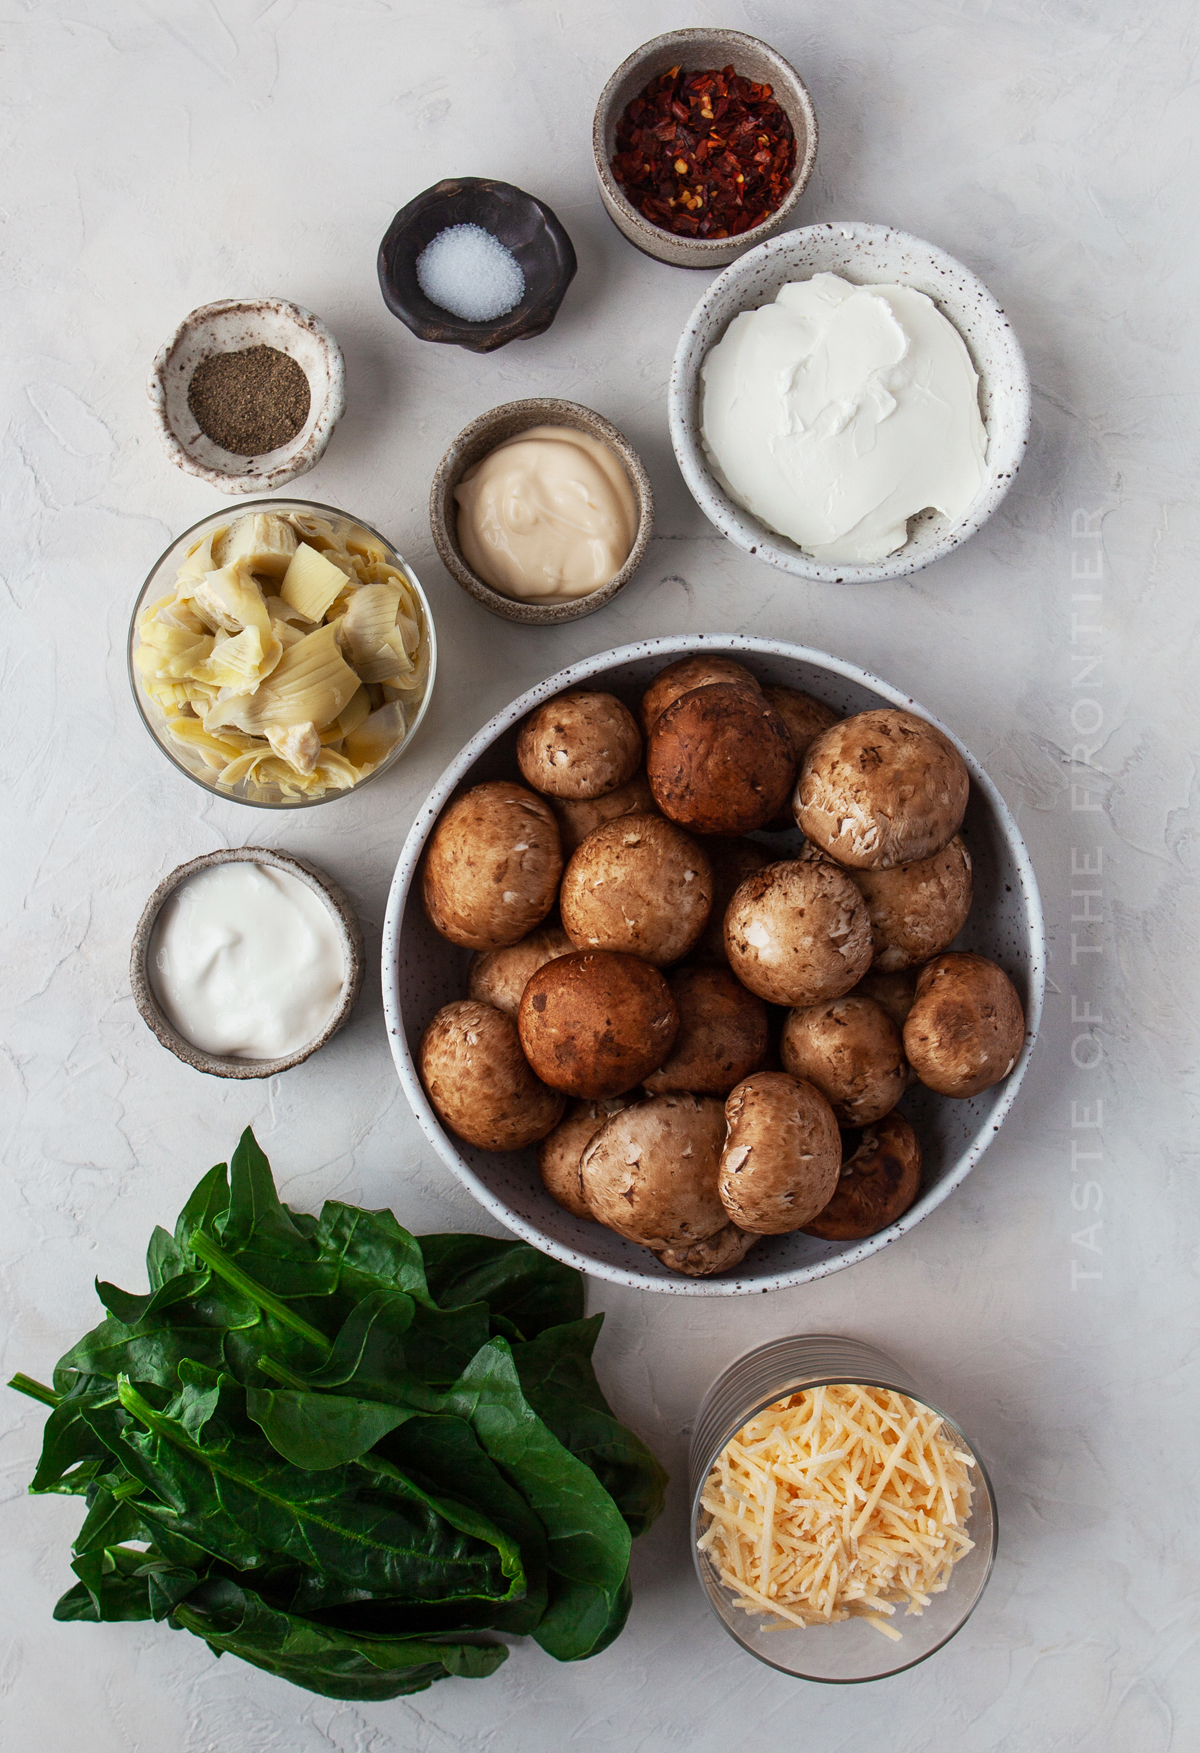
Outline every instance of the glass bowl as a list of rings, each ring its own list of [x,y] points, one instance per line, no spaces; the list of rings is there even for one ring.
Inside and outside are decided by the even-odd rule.
[[[314,807],[357,792],[393,767],[413,740],[426,713],[436,677],[437,657],[436,633],[427,597],[415,573],[386,537],[363,519],[322,503],[289,498],[271,497],[222,508],[191,525],[164,550],[152,567],[136,599],[130,621],[127,642],[127,666],[132,694],[141,720],[162,753],[180,771],[212,795],[258,808],[291,810]],[[198,749],[179,744],[170,735],[163,709],[147,692],[133,658],[139,643],[138,622],[146,605],[171,592],[178,569],[189,552],[213,532],[247,514],[307,513],[362,530],[383,545],[391,564],[404,576],[418,606],[420,621],[418,662],[425,665],[424,689],[413,704],[404,701],[405,733],[366,777],[343,789],[330,788],[319,796],[288,796],[279,785],[256,785],[251,796],[249,780],[224,785]]]
[[[991,1575],[998,1538],[997,1510],[990,1480],[977,1452],[956,1423],[918,1391],[906,1373],[888,1355],[861,1341],[827,1335],[806,1335],[781,1338],[750,1351],[730,1365],[708,1390],[695,1421],[689,1456],[691,1497],[690,1538],[698,1579],[718,1619],[741,1647],[772,1668],[805,1680],[836,1684],[853,1684],[895,1675],[927,1659],[950,1640],[973,1612]],[[867,1618],[851,1618],[834,1624],[802,1629],[769,1624],[735,1605],[737,1596],[721,1582],[716,1566],[696,1545],[709,1522],[700,1497],[711,1467],[733,1436],[751,1419],[788,1394],[835,1383],[891,1389],[909,1397],[944,1419],[950,1436],[974,1456],[973,1497],[967,1531],[975,1544],[954,1566],[947,1585],[918,1616],[899,1611],[890,1623],[902,1635],[898,1642],[884,1636]]]

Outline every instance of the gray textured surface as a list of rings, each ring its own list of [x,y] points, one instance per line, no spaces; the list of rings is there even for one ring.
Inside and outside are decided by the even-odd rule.
[[[703,1302],[594,1288],[608,1316],[599,1363],[617,1406],[661,1451],[676,1475],[668,1515],[637,1554],[631,1627],[605,1656],[566,1670],[522,1647],[493,1681],[447,1683],[406,1703],[357,1707],[309,1699],[159,1627],[55,1627],[76,1506],[24,1497],[42,1418],[28,1402],[0,1394],[4,1588],[0,1602],[0,1711],[5,1745],[95,1753],[509,1753],[886,1747],[889,1753],[1156,1753],[1193,1748],[1200,1732],[1195,1661],[1196,846],[1194,688],[1187,677],[1200,549],[1195,490],[1194,22],[1178,0],[1133,19],[1127,7],[860,0],[817,10],[758,0],[686,13],[662,0],[569,6],[229,0],[6,0],[3,256],[4,735],[2,1365],[39,1375],[96,1314],[92,1274],[140,1288],[144,1240],[253,1120],[294,1204],[331,1194],[391,1206],[413,1227],[475,1227],[481,1218],[409,1118],[388,1053],[374,978],[351,1024],[310,1063],[266,1086],[214,1085],[165,1054],[137,1017],[127,980],[128,943],[145,897],[171,867],[212,847],[258,840],[310,857],[349,891],[376,945],[391,871],[411,817],[451,752],[515,693],[578,656],[652,635],[702,629],[774,634],[840,653],[910,692],[963,736],[1013,806],[1038,868],[1054,941],[1043,1045],[1003,1134],[965,1185],[910,1237],[844,1274],[776,1296]],[[773,40],[810,85],[822,147],[798,220],[882,219],[947,248],[993,290],[1023,340],[1034,385],[1033,441],[1011,494],[981,535],[937,566],[903,583],[828,590],[783,576],[723,543],[690,501],[671,456],[664,402],[672,352],[703,279],[652,263],[624,243],[599,206],[588,136],[595,95],[624,55],[657,30],[708,20]],[[348,410],[306,489],[389,532],[429,587],[444,652],[437,694],[419,738],[391,775],[328,809],[270,816],[209,799],[168,766],[137,723],[124,680],[124,633],[133,596],[153,556],[216,497],[167,463],[145,406],[145,371],[182,316],[202,301],[283,294],[322,316],[347,353]],[[744,1347],[805,1328],[874,1338],[959,1416],[989,1462],[999,1497],[1002,1549],[989,1593],[959,1640],[910,1676],[853,1692],[806,1688],[754,1666],[709,1617],[684,1546],[686,1428],[712,1375]],[[659,505],[646,569],[601,617],[545,631],[503,627],[440,572],[427,530],[428,481],[452,436],[485,406],[537,393],[579,399],[616,421],[648,463]],[[549,200],[573,236],[581,267],[551,332],[484,360],[412,340],[381,304],[373,252],[395,208],[443,174],[503,176]]]

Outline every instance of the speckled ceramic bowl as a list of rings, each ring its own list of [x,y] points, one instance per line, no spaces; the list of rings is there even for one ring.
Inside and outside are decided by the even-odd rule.
[[[684,329],[675,356],[668,391],[668,413],[673,446],[683,477],[697,504],[718,530],[746,552],[798,577],[832,583],[879,582],[906,576],[947,555],[985,523],[1002,501],[1024,455],[1031,416],[1028,375],[1021,347],[1005,314],[986,287],[967,269],[936,247],[888,226],[848,222],[807,227],[764,243],[717,278],[701,298]],[[729,497],[712,472],[700,435],[700,366],[736,315],[771,303],[782,285],[820,272],[833,272],[857,284],[903,284],[928,295],[963,337],[978,375],[980,411],[988,434],[985,483],[967,512],[953,523],[929,508],[910,519],[908,540],[897,552],[877,562],[836,565],[815,560],[790,540],[768,529]]]
[[[769,45],[743,32],[713,28],[688,28],[665,33],[642,45],[618,67],[601,93],[593,123],[593,155],[601,199],[610,218],[628,240],[650,257],[673,266],[718,269],[786,226],[811,176],[817,149],[817,121],[809,93],[794,68]],[[691,238],[670,233],[644,217],[617,183],[611,169],[618,123],[627,105],[658,75],[679,64],[687,71],[732,66],[737,74],[772,87],[774,96],[791,121],[797,148],[791,187],[783,202],[763,223],[734,237],[719,239]]]
[[[269,492],[310,470],[320,458],[345,407],[345,367],[341,348],[317,316],[288,301],[274,298],[221,301],[198,308],[189,314],[156,357],[147,384],[152,413],[169,457],[177,466],[226,494]],[[266,345],[288,354],[303,369],[310,388],[310,408],[305,424],[291,442],[259,457],[243,457],[217,446],[200,428],[187,402],[192,375],[203,360],[215,355]]]
[[[625,587],[643,561],[654,527],[654,495],[644,463],[619,429],[590,408],[558,398],[532,398],[499,406],[477,417],[457,436],[439,465],[432,482],[430,498],[430,528],[441,560],[458,584],[495,615],[530,626],[548,625],[583,618],[606,606]],[[633,548],[619,572],[609,582],[585,596],[565,601],[527,602],[511,599],[486,584],[467,564],[458,542],[455,488],[465,472],[503,442],[536,425],[564,425],[597,439],[617,453],[632,484],[638,508],[638,524]]]
[[[323,1047],[345,1023],[361,990],[364,970],[364,945],[360,923],[348,898],[340,887],[307,861],[266,848],[243,847],[214,851],[179,866],[155,889],[142,912],[132,944],[130,975],[134,999],[141,1016],[163,1046],[191,1068],[212,1076],[236,1079],[256,1079],[274,1076],[299,1064]],[[345,970],[342,993],[336,1010],[320,1034],[298,1052],[271,1061],[210,1054],[194,1045],[175,1029],[159,1005],[149,974],[149,959],[155,926],[163,905],[185,879],[217,864],[246,862],[281,870],[305,884],[326,906],[339,934]]]
[[[416,879],[428,836],[446,803],[458,789],[516,774],[515,743],[520,722],[537,704],[571,687],[599,687],[634,705],[656,672],[682,655],[697,651],[730,655],[747,664],[763,681],[788,685],[814,694],[844,715],[888,705],[930,716],[913,699],[848,662],[800,646],[745,636],[699,635],[656,639],[598,654],[560,672],[519,697],[483,727],[446,769],[412,825],[393,878],[383,939],[382,988],[390,1042],[403,1088],[422,1129],[442,1160],[499,1222],[545,1252],[595,1276],[641,1289],[695,1296],[729,1296],[769,1291],[819,1278],[867,1257],[912,1229],[965,1179],[995,1135],[1017,1095],[1039,1026],[1045,973],[1044,929],[1036,880],[1020,834],[997,788],[954,734],[941,725],[967,762],[973,785],[963,831],[974,860],[975,898],[971,916],[956,945],[997,960],[1014,981],[1025,1009],[1028,1031],[1025,1045],[1009,1078],[973,1099],[954,1101],[914,1087],[901,1103],[920,1135],[925,1161],[922,1195],[895,1225],[863,1241],[836,1244],[799,1233],[763,1238],[734,1272],[711,1279],[689,1279],[670,1272],[646,1252],[601,1226],[574,1217],[550,1199],[538,1176],[535,1151],[490,1154],[446,1133],[424,1094],[414,1062],[421,1035],[438,1008],[465,995],[469,955],[437,935],[425,916]],[[777,835],[763,838],[787,857],[789,838]]]

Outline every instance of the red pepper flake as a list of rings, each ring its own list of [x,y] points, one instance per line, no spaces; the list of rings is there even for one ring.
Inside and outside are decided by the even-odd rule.
[[[797,145],[789,118],[773,96],[772,87],[746,80],[729,67],[686,73],[677,66],[658,76],[628,104],[618,124],[612,172],[633,205],[653,224],[677,234],[703,238],[734,237],[760,224],[778,208],[790,190]]]

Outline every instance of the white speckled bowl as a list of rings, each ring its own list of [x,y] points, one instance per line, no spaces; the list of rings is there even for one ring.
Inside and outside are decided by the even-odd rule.
[[[719,531],[742,549],[787,572],[812,580],[836,583],[879,582],[906,576],[942,558],[981,527],[1001,503],[1025,453],[1030,419],[1029,379],[1021,347],[1005,314],[987,288],[966,268],[936,247],[888,226],[846,221],[806,227],[766,241],[723,272],[703,294],[680,337],[669,383],[668,408],[672,442],[683,477],[697,504]],[[729,497],[712,473],[700,435],[700,371],[705,357],[737,314],[771,303],[784,283],[829,271],[858,284],[903,284],[928,295],[962,335],[978,375],[980,410],[988,435],[985,483],[967,513],[953,523],[929,508],[910,519],[908,540],[897,552],[878,562],[833,565],[815,560],[789,539],[769,530]]]
[[[319,318],[296,304],[277,298],[220,301],[192,310],[156,357],[147,384],[152,413],[168,455],[177,466],[226,494],[270,492],[310,470],[321,457],[345,408],[345,366],[340,346]],[[304,370],[310,389],[309,415],[299,433],[287,444],[259,457],[244,457],[222,449],[201,430],[187,402],[192,374],[203,360],[215,354],[257,347],[269,346],[289,355]]]
[[[1012,1073],[1004,1082],[968,1101],[950,1101],[918,1087],[901,1104],[919,1131],[925,1159],[922,1196],[894,1226],[861,1242],[830,1243],[800,1233],[763,1239],[734,1273],[708,1280],[680,1277],[608,1229],[574,1217],[550,1199],[537,1176],[536,1151],[490,1154],[446,1133],[421,1088],[414,1059],[422,1032],[440,1006],[464,996],[469,953],[446,942],[429,923],[414,885],[428,836],[446,803],[456,789],[516,774],[516,728],[532,708],[569,687],[598,686],[634,703],[657,672],[682,654],[699,650],[736,656],[763,680],[806,690],[845,714],[891,705],[932,717],[907,695],[849,663],[804,647],[744,636],[700,635],[653,639],[584,659],[526,692],[486,724],[446,769],[412,825],[393,877],[383,938],[382,987],[389,1038],[402,1086],[423,1131],[447,1166],[502,1225],[549,1254],[597,1277],[637,1288],[683,1295],[726,1296],[768,1291],[821,1277],[863,1259],[913,1228],[963,1181],[992,1140],[1017,1094],[1039,1026],[1045,974],[1044,929],[1036,880],[1020,833],[994,784],[950,730],[941,725],[968,765],[973,782],[964,831],[974,859],[975,899],[970,919],[957,944],[995,959],[1014,980],[1026,1011],[1028,1039]],[[787,855],[781,836],[769,841]]]

